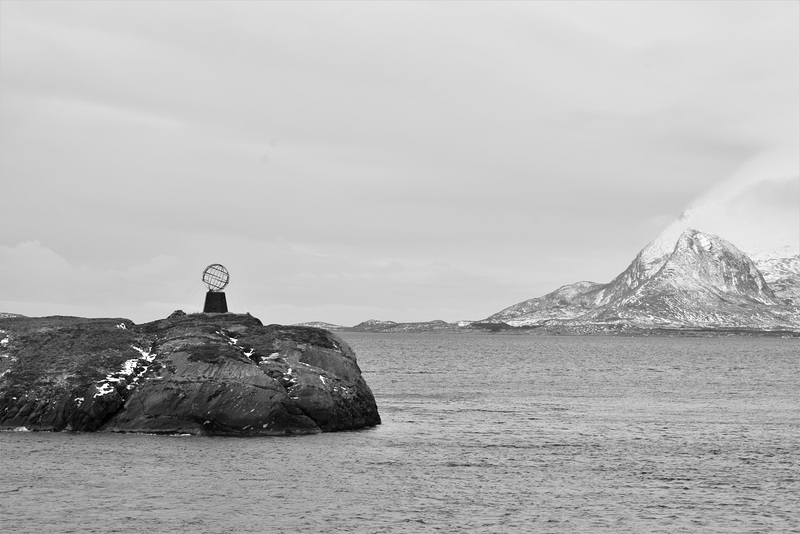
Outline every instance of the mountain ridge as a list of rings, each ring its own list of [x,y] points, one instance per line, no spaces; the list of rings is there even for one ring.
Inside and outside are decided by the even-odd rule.
[[[637,327],[712,328],[800,329],[800,319],[795,292],[800,283],[795,281],[800,275],[800,260],[769,258],[761,266],[773,267],[766,278],[754,262],[743,252],[721,237],[687,228],[680,236],[671,251],[665,254],[663,241],[655,240],[639,252],[629,266],[607,285],[582,282],[565,286],[547,295],[511,306],[481,321],[487,323],[502,321],[512,326],[539,326],[547,324],[578,326],[589,324],[626,324]],[[562,294],[571,294],[573,298],[560,300],[553,306],[554,297]],[[770,287],[767,278],[780,288],[777,293]]]

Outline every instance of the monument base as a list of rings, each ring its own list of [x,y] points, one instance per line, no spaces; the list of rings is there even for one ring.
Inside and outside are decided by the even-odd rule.
[[[227,313],[228,311],[225,293],[220,291],[207,291],[203,313]]]

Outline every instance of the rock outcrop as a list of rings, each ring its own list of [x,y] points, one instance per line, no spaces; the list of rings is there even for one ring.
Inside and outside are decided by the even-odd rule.
[[[210,435],[285,435],[359,429],[381,423],[373,395],[363,378],[352,349],[339,337],[323,329],[263,324],[251,315],[174,313],[166,319],[139,325],[125,319],[94,319],[62,317],[0,319],[0,429],[96,431],[199,434]]]

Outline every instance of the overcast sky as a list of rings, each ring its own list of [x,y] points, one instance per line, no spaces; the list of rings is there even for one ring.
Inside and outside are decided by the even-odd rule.
[[[800,219],[800,2],[598,2],[20,2],[0,2],[0,311],[36,316],[55,314],[130,318],[139,323],[164,317],[176,309],[199,312],[203,304],[202,268],[222,262],[232,274],[227,294],[230,311],[251,313],[269,324],[318,320],[350,325],[372,318],[399,321],[481,319],[515,303],[581,280],[606,282],[625,269],[636,253],[683,213],[713,212],[713,231],[732,241],[797,247]]]

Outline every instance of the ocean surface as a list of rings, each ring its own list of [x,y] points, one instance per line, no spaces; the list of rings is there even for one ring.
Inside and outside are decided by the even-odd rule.
[[[704,338],[546,337],[517,335],[387,334],[344,333],[378,402],[383,425],[364,431],[285,438],[225,438],[18,432],[0,432],[0,533],[73,532],[77,533],[156,532],[235,533],[572,532],[722,532],[767,533],[800,532],[800,341],[787,339]]]

